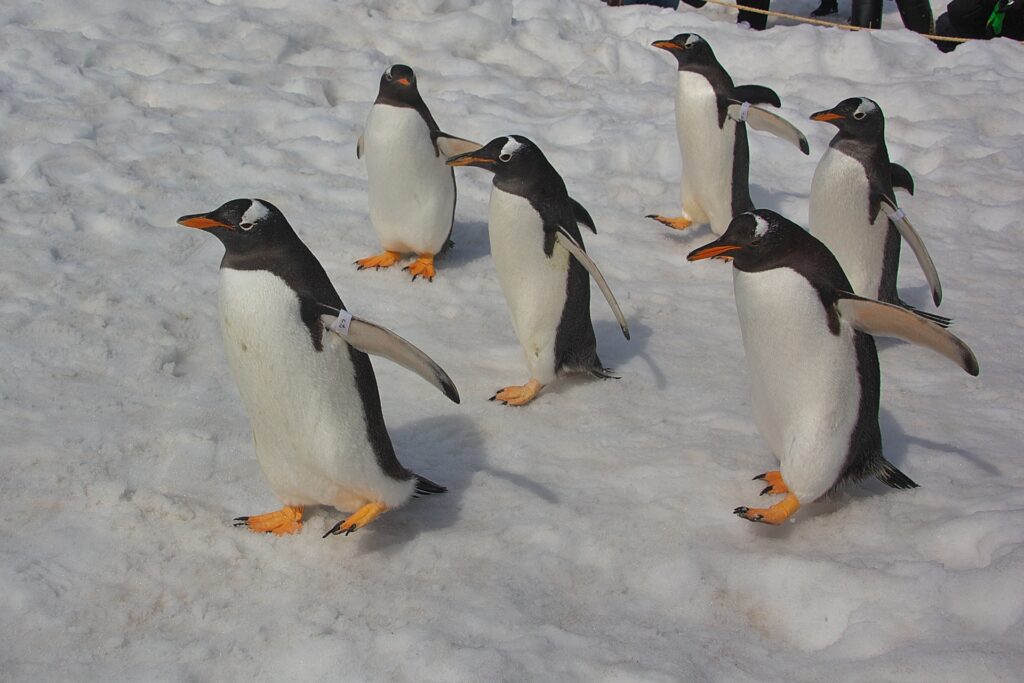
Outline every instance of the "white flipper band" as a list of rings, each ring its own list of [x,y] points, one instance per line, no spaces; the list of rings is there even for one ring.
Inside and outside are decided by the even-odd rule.
[[[387,329],[354,316],[345,311],[338,311],[338,314],[321,314],[321,320],[329,331],[339,334],[348,344],[365,353],[383,357],[415,373],[434,386],[453,402],[460,403],[458,391],[451,379],[443,369],[422,351],[401,337]]]
[[[946,330],[914,313],[898,306],[859,297],[841,298],[835,306],[840,316],[854,328],[866,334],[894,337],[929,348],[952,361],[971,375],[977,376],[979,371],[978,362],[972,350],[960,339]]]
[[[790,123],[781,117],[771,112],[747,102],[732,101],[727,108],[727,113],[729,117],[738,122],[744,122],[754,129],[769,133],[793,144],[805,154],[809,154],[809,144],[803,133]]]
[[[896,206],[883,196],[881,200],[882,205],[887,215],[914,253],[930,287],[934,304],[938,306],[942,299],[942,289],[937,270],[921,238],[914,227],[908,220],[904,211]]]
[[[626,339],[630,338],[627,322],[608,284],[597,266],[581,248],[570,235],[565,233],[560,226],[556,236],[556,242],[568,251],[588,272],[593,278],[609,304],[615,316]]]
[[[348,312],[344,310],[340,310],[336,319],[328,328],[329,330],[344,336],[348,336],[350,326],[353,316]]]

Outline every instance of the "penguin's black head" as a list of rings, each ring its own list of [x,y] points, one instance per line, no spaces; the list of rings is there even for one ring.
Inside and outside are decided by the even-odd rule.
[[[733,218],[724,234],[718,239],[694,250],[686,257],[690,261],[717,258],[728,261],[735,260],[735,266],[746,271],[750,267],[777,258],[781,252],[786,252],[793,241],[801,238],[807,234],[802,228],[784,217],[772,211],[761,209],[741,214]]]
[[[451,166],[474,166],[493,171],[498,179],[511,179],[535,175],[540,168],[547,168],[549,164],[540,149],[528,138],[518,135],[497,137],[478,150],[448,158],[446,163]]]
[[[419,99],[416,77],[411,67],[401,64],[395,64],[386,69],[381,77],[378,96],[378,100],[382,99],[410,103]]]
[[[186,227],[201,229],[214,235],[223,243],[228,251],[244,251],[269,242],[276,241],[294,234],[286,220],[279,210],[267,201],[258,199],[235,199],[224,204],[212,212],[182,216],[177,222]]]
[[[868,137],[884,133],[884,117],[881,109],[876,102],[867,98],[859,97],[852,97],[844,100],[831,109],[818,112],[811,115],[811,120],[831,123],[837,127],[841,133],[856,137]]]
[[[680,69],[692,65],[708,64],[716,61],[711,47],[701,36],[691,33],[677,34],[673,39],[655,41],[652,46],[667,50],[677,58]]]

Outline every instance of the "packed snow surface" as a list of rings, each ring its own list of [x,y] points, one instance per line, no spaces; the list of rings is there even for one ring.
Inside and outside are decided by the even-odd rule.
[[[0,6],[0,309],[4,329],[0,381],[0,680],[729,680],[1019,680],[1024,667],[1024,357],[1021,339],[1024,236],[1024,48],[1008,40],[967,44],[948,56],[899,26],[891,4],[883,32],[868,34],[786,24],[758,34],[737,26],[727,9],[609,8],[596,0],[46,0],[13,0]],[[869,96],[884,107],[890,156],[914,173],[918,193],[901,199],[938,266],[954,328],[977,352],[982,375],[973,379],[927,349],[882,342],[882,423],[887,456],[923,487],[894,492],[872,482],[800,511],[795,523],[774,529],[737,519],[732,507],[762,504],[753,476],[776,465],[752,420],[729,267],[719,262],[686,263],[685,253],[711,239],[706,228],[673,233],[642,215],[678,211],[679,160],[673,114],[675,63],[649,43],[682,32],[701,33],[737,82],[770,85],[812,144],[809,158],[777,139],[751,131],[751,185],[755,203],[806,224],[809,180],[835,128],[806,118],[852,95]],[[227,367],[217,320],[219,241],[174,221],[239,197],[262,197],[280,208],[324,264],[349,308],[416,343],[450,372],[464,397],[457,406],[399,366],[376,360],[386,417],[402,463],[450,488],[449,494],[415,500],[349,537],[320,538],[343,513],[314,508],[299,535],[277,538],[234,529],[231,518],[279,508],[258,470],[246,417]],[[562,380],[521,410],[486,401],[496,388],[528,379],[487,247],[488,173],[460,168],[455,243],[431,284],[397,270],[357,272],[351,262],[380,250],[368,220],[366,173],[354,149],[384,68],[407,63],[442,130],[481,141],[516,132],[536,140],[598,224],[586,242],[628,315],[633,339],[627,343],[595,287],[592,302],[601,358],[622,380]],[[905,248],[899,289],[906,301],[930,310],[927,283]],[[815,1],[780,2],[777,9],[807,13]]]

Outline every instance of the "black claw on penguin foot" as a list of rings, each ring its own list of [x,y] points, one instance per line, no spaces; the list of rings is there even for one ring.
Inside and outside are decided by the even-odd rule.
[[[242,527],[246,526],[249,518],[248,516],[241,516],[243,517],[238,517],[233,520],[233,527]]]
[[[760,513],[753,516],[746,516],[749,512],[749,508],[745,506],[741,506],[734,509],[733,513],[750,521],[755,522],[761,521],[763,517]]]
[[[342,528],[343,520],[336,524],[321,537],[325,539],[329,536],[343,534],[347,536],[353,532],[358,528],[356,524],[352,524],[347,528]]]
[[[762,496],[766,495],[772,492],[773,486],[769,485],[762,490],[759,495]]]
[[[760,474],[752,478],[752,481],[762,480],[766,480],[766,478],[768,473],[766,472],[761,474]]]

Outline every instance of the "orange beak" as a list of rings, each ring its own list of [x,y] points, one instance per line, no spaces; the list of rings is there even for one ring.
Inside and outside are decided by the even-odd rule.
[[[741,247],[733,245],[718,245],[713,243],[697,249],[687,256],[687,261],[695,261],[707,259],[720,258],[724,260],[731,260],[733,256],[726,256],[730,253],[741,249]]]
[[[406,86],[410,85],[410,80],[407,78],[398,78],[396,82],[401,85]]]
[[[813,114],[809,119],[822,122],[826,122],[844,119],[845,117],[830,111],[824,111]]]
[[[485,157],[475,156],[471,153],[451,157],[446,160],[446,164],[450,166],[489,165],[496,163],[496,160]]]
[[[680,47],[678,44],[670,40],[660,40],[652,43],[652,46],[666,50],[679,49]]]
[[[231,229],[231,226],[209,218],[204,215],[192,215],[179,218],[177,222],[186,227],[201,229],[206,229],[218,227]]]

